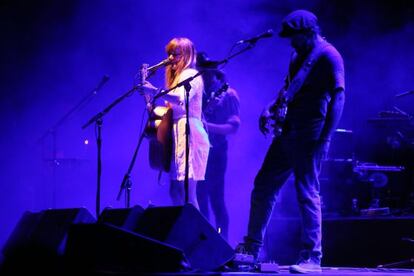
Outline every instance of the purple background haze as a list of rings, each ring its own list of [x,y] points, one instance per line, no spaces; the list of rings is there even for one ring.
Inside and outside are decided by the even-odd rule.
[[[302,8],[309,9],[318,15],[323,34],[343,53],[346,68],[347,92],[346,106],[340,127],[353,130],[357,135],[364,135],[364,122],[382,110],[391,109],[394,104],[409,113],[413,114],[414,95],[395,100],[395,94],[414,89],[414,38],[413,33],[414,3],[410,1],[328,1],[214,0],[206,1],[116,0],[28,1],[1,1],[0,8],[1,59],[0,74],[1,165],[0,174],[0,246],[4,243],[25,210],[37,211],[49,208],[86,207],[95,214],[96,168],[96,145],[93,125],[82,131],[82,124],[132,87],[134,76],[141,63],[154,64],[165,58],[164,47],[171,38],[179,36],[189,37],[199,50],[206,51],[214,59],[224,59],[234,42],[273,28],[277,33],[282,17],[294,9]],[[258,42],[255,48],[232,60],[224,69],[232,86],[238,91],[241,101],[241,127],[238,133],[230,138],[229,163],[227,174],[226,198],[231,220],[229,241],[232,247],[243,238],[246,228],[250,194],[254,177],[260,166],[270,140],[263,137],[257,129],[257,119],[263,107],[275,94],[281,85],[287,67],[290,50],[288,41],[275,36]],[[102,160],[103,164],[101,209],[108,206],[124,207],[124,200],[115,201],[120,184],[127,169],[139,136],[144,104],[140,96],[135,94],[118,105],[104,117]],[[132,174],[132,203],[145,207],[150,203],[157,205],[170,205],[166,179],[157,185],[157,172],[150,170],[147,159],[147,142],[144,141]],[[55,167],[55,182],[53,178],[53,165],[49,160],[53,151],[53,135],[44,133],[94,88],[105,74],[110,76],[110,80],[91,101],[56,128],[56,153],[60,164]],[[163,73],[159,71],[152,83],[163,86]],[[84,139],[90,140],[88,146],[83,143]]]

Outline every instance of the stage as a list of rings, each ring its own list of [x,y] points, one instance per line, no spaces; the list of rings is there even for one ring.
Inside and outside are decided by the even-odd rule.
[[[294,178],[289,178],[278,195],[266,232],[259,262],[279,264],[278,272],[231,271],[227,266],[232,260],[236,246],[243,241],[247,231],[254,183],[272,140],[271,135],[264,136],[258,128],[260,113],[286,84],[293,51],[290,41],[277,35],[287,14],[300,8],[315,13],[321,26],[321,35],[338,50],[344,62],[346,99],[341,118],[332,135],[330,146],[319,177],[322,217],[323,275],[381,275],[414,274],[414,89],[413,85],[414,43],[414,1],[398,0],[298,1],[250,0],[171,1],[97,0],[52,1],[6,0],[0,5],[3,60],[0,65],[0,128],[0,165],[0,264],[12,274],[17,271],[27,275],[42,274],[144,275],[289,275],[288,266],[296,262],[301,248],[301,226]],[[141,139],[149,107],[137,84],[144,80],[138,76],[146,67],[159,69],[146,79],[161,91],[166,88],[165,71],[171,53],[164,51],[168,42],[177,37],[187,37],[194,45],[193,54],[205,52],[214,65],[226,76],[226,84],[237,92],[240,127],[226,136],[226,163],[223,190],[219,189],[225,205],[222,209],[211,206],[209,220],[193,207],[173,205],[169,173],[161,173],[150,164],[151,140]],[[217,210],[226,210],[229,218],[228,227],[216,222]],[[332,95],[327,95],[314,103],[331,105]]]
[[[297,253],[300,249],[300,221],[298,217],[273,217],[266,233],[264,247],[260,256],[258,265],[253,268],[252,263],[237,263],[234,259],[234,249],[222,238],[192,204],[175,207],[157,207],[143,208],[137,205],[131,208],[105,209],[97,220],[84,208],[60,209],[51,209],[38,212],[26,212],[19,221],[3,250],[6,271],[21,272],[31,271],[76,274],[81,273],[99,275],[140,275],[144,273],[151,275],[269,275],[277,271],[278,275],[289,274],[289,265],[296,262]],[[412,239],[414,231],[414,216],[354,216],[352,217],[326,217],[323,221],[323,242],[324,254],[322,265],[324,275],[394,275],[414,272],[414,262],[413,258],[414,246]],[[253,274],[252,270],[265,272]]]

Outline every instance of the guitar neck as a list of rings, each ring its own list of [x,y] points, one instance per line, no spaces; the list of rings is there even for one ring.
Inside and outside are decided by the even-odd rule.
[[[217,100],[228,90],[229,86],[229,84],[228,83],[224,83],[217,91],[211,93],[211,95],[207,101],[206,104],[207,105],[203,108],[204,112],[211,112],[211,111],[216,104],[217,106]]]

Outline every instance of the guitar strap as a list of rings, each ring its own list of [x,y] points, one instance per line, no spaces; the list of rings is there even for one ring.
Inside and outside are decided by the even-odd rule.
[[[323,41],[313,48],[301,67],[296,74],[294,78],[290,82],[285,96],[287,101],[289,102],[293,99],[295,95],[300,89],[304,83],[311,70],[316,62],[327,47],[333,47],[329,42]]]

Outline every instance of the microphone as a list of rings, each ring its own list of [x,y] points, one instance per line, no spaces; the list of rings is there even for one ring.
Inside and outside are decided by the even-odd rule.
[[[405,92],[395,95],[396,98],[401,97],[408,95],[414,94],[414,90],[409,91]]]
[[[170,55],[168,58],[163,60],[157,64],[154,65],[147,68],[147,69],[149,72],[153,72],[160,68],[161,67],[165,66],[169,64],[170,64],[173,59],[172,55],[171,57]]]
[[[98,90],[100,90],[104,84],[108,81],[110,77],[108,75],[104,75],[101,80],[100,82],[94,90],[93,93],[96,94],[97,94]]]
[[[238,41],[236,44],[240,44],[247,43],[253,44],[257,42],[260,39],[264,38],[268,38],[272,37],[274,33],[273,29],[270,29],[254,37],[247,39]]]

